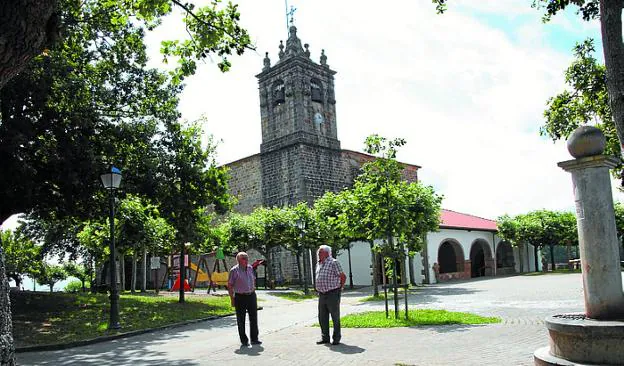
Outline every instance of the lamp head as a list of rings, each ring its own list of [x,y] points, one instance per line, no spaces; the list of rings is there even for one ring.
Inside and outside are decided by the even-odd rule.
[[[115,189],[119,188],[121,181],[122,176],[121,171],[117,168],[112,165],[107,173],[101,175],[101,180],[103,185],[105,189]]]

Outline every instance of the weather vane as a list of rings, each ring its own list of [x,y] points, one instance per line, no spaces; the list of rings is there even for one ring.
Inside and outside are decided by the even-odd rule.
[[[291,6],[290,5],[290,10],[288,4],[288,0],[285,0],[286,15],[286,19],[287,31],[289,30],[289,26],[294,25],[294,14],[297,9],[295,7]]]

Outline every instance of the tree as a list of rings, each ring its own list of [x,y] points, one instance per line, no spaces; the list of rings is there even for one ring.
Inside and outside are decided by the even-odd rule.
[[[497,219],[497,223],[499,235],[505,240],[516,246],[524,243],[533,245],[534,249],[534,259],[537,272],[538,256],[538,249],[548,246],[550,247],[551,264],[553,269],[555,268],[554,257],[554,245],[578,245],[576,219],[573,213],[544,210],[538,210],[523,214],[517,215],[513,217],[506,215],[502,216]]]
[[[207,214],[207,208],[212,207],[215,213],[222,214],[231,209],[232,199],[228,192],[228,176],[226,167],[218,167],[214,159],[215,146],[210,140],[207,146],[202,145],[202,131],[198,124],[192,124],[186,128],[178,122],[165,125],[169,132],[160,140],[159,162],[159,174],[162,178],[157,188],[158,203],[162,215],[176,229],[176,240],[179,246],[180,254],[184,253],[186,243],[201,243],[199,232],[203,216]],[[184,302],[184,285],[185,276],[184,261],[180,260],[180,285],[179,302]]]
[[[360,240],[366,240],[366,234],[362,231],[357,230],[362,228],[358,223],[361,217],[358,214],[358,210],[352,189],[346,189],[337,193],[327,192],[314,202],[314,216],[318,229],[318,238],[317,242],[328,242],[335,249],[332,253],[338,254],[340,250],[347,249],[350,259],[351,243]],[[352,285],[352,274],[351,263],[349,259],[349,273],[350,285]],[[374,291],[376,294],[377,288],[376,277],[374,273]]]
[[[85,263],[79,264],[72,262],[63,265],[63,269],[68,276],[74,277],[80,280],[82,287],[82,291],[85,292],[86,290],[86,283],[92,275],[92,269],[89,265]]]
[[[267,280],[272,288],[275,283],[273,267],[274,263],[270,259],[270,255],[271,250],[287,243],[292,236],[292,226],[294,223],[290,220],[282,209],[278,207],[271,208],[259,207],[253,211],[251,215],[261,229],[260,233],[263,235],[262,240],[258,242],[258,246],[253,247],[266,257]]]
[[[44,264],[39,272],[35,276],[36,281],[41,285],[45,285],[49,286],[51,292],[53,292],[53,288],[54,284],[67,278],[67,274],[61,265],[54,265]]]
[[[129,195],[121,201],[118,212],[119,222],[119,234],[118,239],[122,248],[124,247],[132,253],[132,259],[131,292],[136,292],[137,268],[138,253],[142,253],[142,264],[143,262],[142,278],[145,279],[146,271],[146,253],[148,249],[155,251],[161,251],[159,244],[166,245],[166,241],[174,239],[175,231],[164,219],[160,217],[157,207],[147,200],[134,195]]]
[[[19,289],[25,275],[32,278],[39,270],[42,264],[41,251],[37,245],[18,230],[17,232],[5,231],[0,232],[2,245],[5,253],[5,257],[6,275],[15,281],[17,289]]]
[[[132,21],[149,30],[156,28],[166,16],[172,13],[175,6],[181,10],[189,38],[184,40],[174,40],[164,41],[161,48],[165,60],[169,57],[178,57],[178,65],[173,76],[179,80],[195,72],[197,60],[208,58],[214,54],[220,58],[218,65],[221,70],[227,71],[231,65],[227,56],[235,53],[241,55],[246,48],[251,48],[249,34],[238,24],[240,17],[237,6],[230,3],[223,7],[218,0],[212,0],[210,5],[197,8],[191,3],[184,3],[177,0],[135,0],[128,2],[113,0],[92,0],[79,2],[67,0],[44,0],[40,1],[20,0],[3,3],[0,13],[0,33],[6,41],[0,52],[0,90],[13,77],[23,70],[31,59],[56,43],[66,43],[65,39],[60,33],[60,29],[66,29],[79,23],[94,29],[91,22],[98,22],[102,18],[109,18],[112,24],[121,24]]]
[[[609,104],[620,147],[624,144],[624,48],[622,22],[622,12],[624,4],[621,0],[533,0],[532,7],[545,10],[543,21],[548,22],[557,14],[570,6],[575,6],[584,21],[589,21],[599,19],[600,23],[606,76],[606,89],[608,93]],[[442,13],[446,10],[447,0],[432,0],[436,5],[437,13]]]
[[[124,189],[145,194],[152,199],[156,193],[158,156],[153,142],[158,140],[157,132],[169,130],[156,124],[177,120],[177,96],[182,78],[195,72],[195,60],[215,54],[220,58],[219,67],[225,72],[230,66],[227,56],[233,53],[241,54],[249,44],[249,36],[238,24],[240,16],[236,6],[219,7],[216,0],[208,7],[195,9],[192,5],[167,0],[122,2],[105,0],[82,1],[50,0],[35,2],[21,0],[4,4],[0,13],[0,32],[7,40],[0,49],[0,168],[0,223],[14,213],[26,212],[49,228],[70,227],[69,235],[62,234],[64,230],[54,230],[56,236],[46,242],[77,252],[79,227],[78,223],[98,217],[105,198],[99,184],[99,174],[113,161],[122,162],[117,166],[131,166],[124,175]],[[167,75],[145,68],[146,59],[143,41],[144,32],[157,26],[161,18],[172,12],[172,4],[176,4],[188,15],[185,22],[193,40],[163,43],[163,55],[178,58],[178,66],[172,75],[173,84],[169,84]],[[8,283],[3,282],[0,297],[0,339],[1,345],[0,364],[14,364],[12,339],[10,335],[10,309],[8,305]],[[63,42],[52,45],[58,31],[57,24],[63,24]],[[153,152],[150,157],[143,156],[126,159],[129,153]],[[4,281],[4,265],[0,260],[0,280]]]
[[[395,299],[395,317],[398,317],[398,295],[397,270],[399,261],[405,258],[405,251],[414,252],[420,249],[427,232],[438,230],[442,197],[436,194],[432,187],[426,187],[417,182],[411,183],[403,181],[402,175],[403,167],[396,159],[397,149],[405,144],[405,139],[388,140],[378,135],[370,135],[365,142],[365,152],[375,155],[376,159],[363,165],[363,174],[357,177],[353,189],[355,211],[359,217],[351,220],[355,233],[361,233],[372,243],[375,239],[384,238],[383,245],[375,245],[374,249],[390,259],[393,264],[388,273],[392,274]]]
[[[606,73],[605,66],[599,63],[593,55],[595,50],[593,40],[589,39],[576,45],[574,49],[575,59],[565,72],[566,85],[572,90],[566,90],[549,99],[544,113],[545,123],[540,129],[540,134],[550,137],[554,141],[567,138],[579,126],[585,124],[593,124],[602,130],[607,140],[605,152],[610,155],[618,156],[622,154],[609,103],[606,81]],[[621,161],[611,173],[618,179],[624,179]]]

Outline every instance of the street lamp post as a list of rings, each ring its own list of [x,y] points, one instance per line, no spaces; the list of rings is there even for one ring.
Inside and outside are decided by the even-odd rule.
[[[114,220],[115,208],[115,196],[114,191],[119,188],[121,181],[121,173],[119,169],[111,166],[110,171],[101,175],[102,186],[109,191],[109,213],[110,235],[109,243],[110,259],[109,273],[110,275],[110,315],[108,329],[120,329],[119,316],[119,291],[117,285],[117,274],[115,250]]]

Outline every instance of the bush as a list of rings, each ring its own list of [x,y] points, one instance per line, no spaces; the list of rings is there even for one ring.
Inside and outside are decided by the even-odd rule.
[[[73,280],[66,285],[64,291],[74,293],[83,291],[82,290],[82,282],[78,280]],[[89,284],[87,281],[85,284],[85,288],[88,289],[90,288]]]

